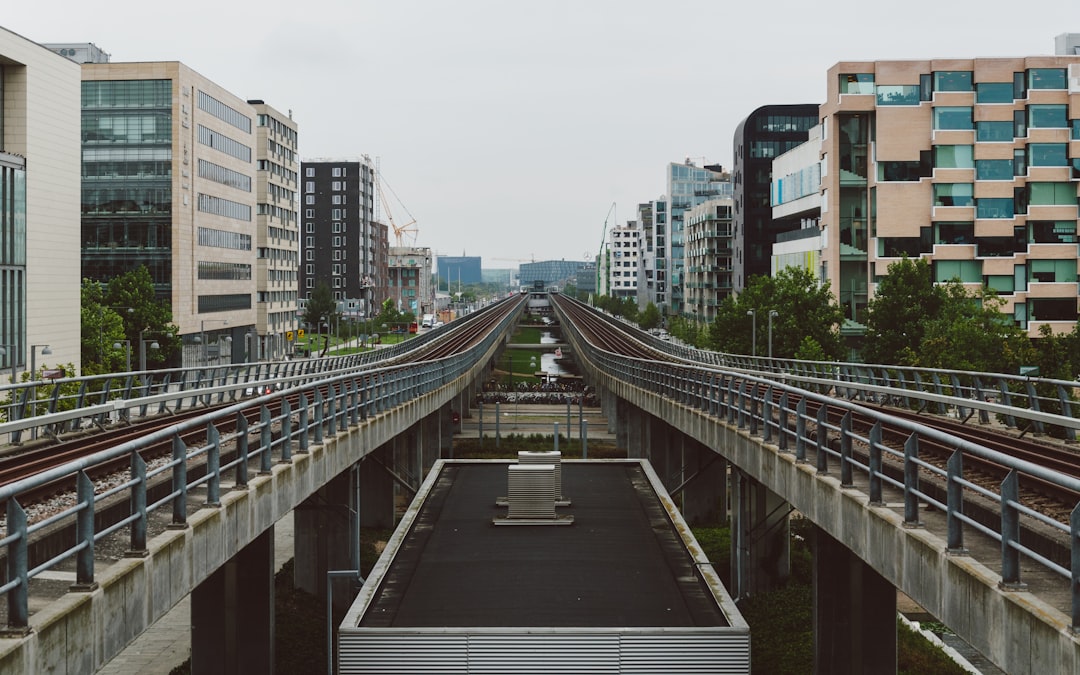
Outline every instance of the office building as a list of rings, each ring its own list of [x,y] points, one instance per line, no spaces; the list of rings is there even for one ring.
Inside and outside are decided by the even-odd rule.
[[[445,288],[449,291],[456,292],[460,287],[482,283],[481,258],[477,256],[448,256],[438,255],[436,261],[437,288]]]
[[[299,185],[298,130],[290,115],[284,115],[261,100],[251,100],[256,114],[257,161],[256,184],[257,203],[256,218],[257,255],[256,282],[257,287],[256,320],[260,355],[265,359],[278,359],[293,351],[299,325],[297,313],[299,252],[298,189]]]
[[[309,299],[316,286],[325,283],[336,301],[356,300],[356,311],[369,315],[376,313],[386,296],[386,266],[388,255],[387,227],[373,220],[375,169],[369,157],[358,159],[322,159],[304,160],[301,164],[303,186],[300,294],[303,300]]]
[[[168,303],[184,342],[184,365],[226,360],[237,362],[261,357],[257,330],[258,148],[257,114],[254,107],[178,61],[139,63],[90,63],[82,65],[83,165],[83,276],[104,282],[141,265],[148,267],[158,297]]]
[[[538,281],[546,288],[562,288],[568,283],[576,283],[578,270],[587,264],[583,261],[549,260],[522,263],[519,268],[519,277],[521,286],[532,289]]]
[[[81,368],[80,345],[79,200],[79,101],[81,66],[20,35],[0,28],[0,350],[0,383],[6,383],[14,372],[30,370],[30,366],[73,364],[77,371]]]
[[[799,267],[807,270],[816,276],[820,274],[821,241],[819,224],[821,213],[821,126],[817,125],[809,130],[808,141],[775,158],[772,163],[772,198],[773,222],[787,222],[792,224],[786,231],[777,233],[775,242],[772,246],[770,274],[774,275],[785,267]]]
[[[877,280],[903,255],[929,259],[936,282],[958,279],[973,289],[985,284],[999,293],[1016,322],[1035,337],[1045,324],[1056,332],[1071,330],[1078,318],[1077,247],[1080,112],[1080,55],[1014,58],[950,59],[837,63],[828,72],[828,100],[822,107],[822,163],[821,224],[824,234],[821,275],[836,289],[850,319],[863,324],[866,305]]]
[[[770,274],[771,247],[779,233],[799,228],[798,221],[774,217],[770,198],[772,183],[772,160],[806,141],[809,129],[818,123],[818,106],[814,104],[768,105],[756,109],[739,124],[734,135],[733,194],[734,269],[733,284],[736,293],[745,288],[750,276]]]
[[[651,302],[664,314],[669,295],[667,283],[667,201],[662,196],[659,200],[638,204],[637,210],[640,246],[638,277],[638,301],[639,309],[643,309]]]

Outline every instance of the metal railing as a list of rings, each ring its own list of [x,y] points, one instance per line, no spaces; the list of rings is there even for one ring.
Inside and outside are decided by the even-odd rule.
[[[94,589],[94,544],[107,536],[128,529],[133,552],[146,552],[149,515],[170,512],[173,525],[183,527],[188,517],[188,495],[193,489],[206,489],[205,507],[219,506],[222,480],[232,478],[237,486],[247,486],[250,468],[257,465],[260,472],[269,472],[274,462],[291,462],[294,454],[323,443],[327,438],[450,383],[467,373],[484,355],[494,350],[517,317],[517,312],[506,317],[483,340],[459,355],[412,364],[375,366],[325,378],[303,371],[293,386],[223,408],[0,488],[0,502],[7,502],[6,522],[0,540],[0,557],[7,561],[6,581],[0,589],[8,604],[7,631],[17,633],[29,625],[29,580],[74,558],[76,578],[72,591]],[[54,481],[75,479],[76,502],[45,519],[31,523],[19,499],[22,494]],[[74,527],[74,542],[47,560],[30,562],[29,544],[39,533],[62,526]],[[120,484],[97,493],[88,473],[96,464],[130,457],[130,476]],[[122,495],[129,506],[127,516],[103,527],[95,521],[95,514],[102,503]],[[139,451],[171,439],[172,459],[150,469]],[[235,381],[222,385],[190,389],[184,397],[223,397],[236,390]],[[181,433],[205,428],[205,444],[190,447],[181,440]],[[165,495],[150,502],[150,487],[163,481],[172,487]],[[241,411],[259,405],[259,422],[250,425]],[[206,469],[193,479],[188,472],[189,462],[202,463]],[[235,419],[235,432],[221,433],[218,428]],[[153,398],[125,400],[133,408]],[[41,416],[41,424],[52,424],[56,414]],[[271,414],[271,403],[280,402],[279,414]],[[290,396],[298,399],[297,405],[289,402]]]
[[[949,551],[963,552],[964,527],[971,527],[1001,543],[1002,586],[1021,588],[1020,561],[1023,557],[1059,575],[1070,582],[1072,630],[1080,630],[1080,503],[1072,510],[1068,525],[1058,522],[1021,503],[1017,489],[1019,473],[1026,474],[1080,494],[1080,480],[1013,457],[919,424],[865,408],[856,403],[755,375],[707,366],[646,360],[613,354],[586,342],[571,322],[562,317],[566,337],[586,366],[657,397],[691,407],[721,423],[731,424],[778,446],[780,452],[794,453],[796,460],[814,463],[819,474],[839,468],[842,485],[851,486],[854,472],[862,472],[869,482],[869,503],[881,504],[883,488],[887,485],[903,491],[905,522],[917,523],[920,504],[926,504],[947,514]],[[1020,541],[1021,521],[1036,521],[1055,530],[1070,543],[1071,564],[1059,564]],[[1009,472],[997,491],[976,484],[963,470],[962,453],[997,463]],[[964,513],[963,500],[975,495],[994,501],[1000,512],[1000,526],[991,528]],[[946,443],[955,450],[944,470],[918,458],[920,441]],[[884,423],[910,434],[902,452],[881,442]],[[936,498],[919,485],[927,474],[945,480],[945,499]],[[861,435],[852,430],[851,419],[856,412],[875,421],[869,435]],[[903,466],[903,480],[894,479],[884,471],[886,457]],[[823,411],[827,408],[847,411],[839,424],[829,422]],[[865,462],[853,453],[852,447],[866,447]],[[817,403],[818,414],[807,414],[807,402]]]
[[[62,434],[131,420],[133,416],[141,417],[236,401],[286,386],[297,386],[319,379],[395,361],[465,326],[497,305],[490,305],[437,332],[428,332],[388,347],[355,354],[272,362],[262,362],[117,373],[0,385],[0,437],[17,444],[23,441],[25,432],[55,438]]]
[[[759,376],[817,392],[861,402],[900,407],[955,417],[966,420],[977,414],[980,423],[989,423],[991,416],[1009,428],[1041,434],[1057,431],[1067,440],[1076,441],[1080,423],[1080,402],[1074,400],[1074,392],[1080,392],[1080,382],[1021,375],[845,362],[825,362],[743,355],[709,351],[670,342],[638,329],[636,325],[593,310],[597,316],[623,329],[631,328],[637,332],[637,339],[651,347],[681,360]]]

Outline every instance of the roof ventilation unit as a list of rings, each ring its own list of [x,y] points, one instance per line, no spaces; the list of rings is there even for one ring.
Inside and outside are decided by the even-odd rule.
[[[557,450],[551,451],[518,451],[518,465],[530,465],[534,464],[545,465],[552,465],[554,469],[554,490],[555,506],[571,506],[571,500],[562,494],[561,467],[561,452]],[[501,497],[495,501],[498,506],[508,506],[508,498]]]
[[[507,466],[508,494],[506,501],[509,510],[505,517],[497,517],[492,520],[495,525],[569,525],[573,523],[573,516],[556,516],[555,466],[551,464],[511,464]]]

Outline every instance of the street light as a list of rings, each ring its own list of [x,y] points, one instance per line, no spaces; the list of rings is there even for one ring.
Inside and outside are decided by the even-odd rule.
[[[46,344],[47,345],[31,345],[31,366],[30,377],[31,381],[38,379],[36,375],[36,358],[37,348],[42,348],[41,355],[44,356],[48,356],[52,354],[50,346]]]
[[[769,310],[768,317],[768,355],[771,360],[773,355],[772,346],[772,326],[774,317],[778,316],[778,310]]]
[[[126,363],[126,368],[125,372],[131,372],[131,341],[126,339],[115,341],[112,349],[119,349],[122,345],[125,349]]]
[[[228,319],[217,319],[205,320],[200,320],[200,334],[198,337],[198,343],[202,345],[201,363],[208,364],[207,345],[205,333],[205,323],[210,322],[221,322],[225,325],[228,325]]]
[[[754,309],[749,309],[751,310],[747,310],[747,316],[750,316],[752,320],[752,356],[756,356],[756,313]]]
[[[144,335],[149,329],[144,329],[139,332],[139,369],[144,373],[147,369],[147,351],[148,342]],[[149,348],[153,350],[160,350],[160,345],[156,339],[149,342]],[[172,333],[165,333],[166,338],[173,338]]]

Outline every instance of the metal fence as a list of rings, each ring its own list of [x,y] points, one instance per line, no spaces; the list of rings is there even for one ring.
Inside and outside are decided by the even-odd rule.
[[[171,513],[171,523],[182,526],[188,518],[188,493],[197,488],[206,489],[208,507],[219,504],[222,479],[228,478],[245,487],[252,466],[269,473],[273,462],[290,462],[295,452],[302,452],[347,428],[453,382],[466,373],[500,341],[517,316],[512,313],[480,342],[457,356],[411,364],[369,367],[331,376],[324,375],[335,366],[326,365],[321,376],[306,370],[307,362],[289,364],[301,370],[292,386],[226,407],[0,488],[0,502],[7,502],[6,525],[0,547],[6,566],[6,583],[0,586],[0,594],[7,599],[9,633],[27,628],[29,615],[29,583],[32,578],[74,558],[76,575],[75,590],[94,588],[94,543],[114,533],[128,529],[132,551],[146,551],[148,522],[152,512]],[[67,479],[77,483],[75,503],[42,520],[31,523],[19,499],[23,493],[54,481]],[[196,379],[183,397],[222,399],[238,390],[235,378],[253,371],[253,379],[238,386],[273,381],[272,377],[254,378],[254,372],[267,376],[266,370],[248,371],[281,364],[253,364],[220,374],[222,385],[198,387]],[[74,525],[75,541],[49,559],[30,565],[29,542],[47,529]],[[130,458],[130,476],[120,484],[97,493],[88,472],[98,464],[115,459]],[[122,494],[131,506],[127,516],[103,527],[95,524],[95,514],[101,503]],[[138,453],[151,445],[172,439],[172,459],[151,469]],[[206,429],[206,442],[199,446],[188,446],[179,438],[183,432]],[[163,480],[172,486],[167,494],[150,503],[147,488]],[[143,398],[122,399],[134,408],[163,395],[178,403],[177,391]],[[250,425],[241,410],[259,405],[259,422]],[[188,476],[189,462],[203,463],[207,470],[198,477]],[[218,428],[235,419],[236,431],[222,434]],[[57,414],[39,417],[41,426],[54,425]],[[225,447],[235,447],[235,453],[222,453]]]
[[[1068,524],[1060,523],[1022,504],[1018,494],[1018,475],[1024,473],[1080,494],[1080,480],[1003,454],[925,426],[861,407],[856,403],[762,377],[711,366],[652,361],[618,355],[600,349],[582,339],[570,321],[562,321],[577,354],[601,372],[660,398],[669,399],[777,444],[781,452],[793,452],[797,460],[814,462],[819,473],[839,468],[842,484],[850,486],[855,471],[868,477],[870,503],[881,503],[883,487],[891,486],[903,491],[905,522],[917,523],[920,502],[947,513],[949,550],[962,551],[965,528],[973,528],[1001,543],[1002,585],[1021,585],[1020,562],[1022,556],[1071,582],[1071,628],[1080,631],[1080,503],[1073,510]],[[1035,521],[1054,529],[1070,542],[1071,564],[1062,566],[1020,541],[1021,523]],[[961,455],[966,453],[994,462],[1007,469],[1008,475],[996,492],[979,485],[964,470]],[[994,501],[1000,510],[1000,527],[989,527],[964,513],[963,500],[975,495]],[[946,470],[919,459],[919,442],[933,440],[956,448]],[[885,445],[881,438],[884,423],[910,434],[902,452]],[[927,475],[945,481],[945,498],[941,500],[919,486]],[[852,431],[851,418],[856,412],[875,421],[870,433],[864,436]],[[903,481],[890,477],[884,470],[884,460],[888,457],[903,465]],[[830,423],[822,412],[828,407],[847,411],[840,424]],[[852,447],[866,447],[865,462],[853,454]],[[817,403],[818,414],[807,414],[807,402]]]

